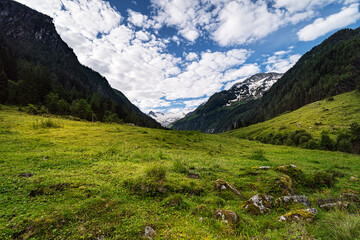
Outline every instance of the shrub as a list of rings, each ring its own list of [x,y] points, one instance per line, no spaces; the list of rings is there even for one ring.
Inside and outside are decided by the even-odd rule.
[[[313,139],[310,139],[309,141],[304,144],[304,147],[308,149],[318,149],[319,147],[319,145],[317,141]]]
[[[333,140],[329,137],[329,135],[323,132],[322,131],[320,143],[320,148],[324,150],[334,150],[334,144]]]
[[[121,119],[118,119],[120,118],[116,115],[118,114],[112,113],[108,113],[104,118],[104,122],[111,123],[115,123],[122,124],[125,122]]]
[[[45,119],[47,120],[41,120],[40,123],[37,119],[37,121],[33,123],[33,127],[34,129],[43,128],[59,128],[64,126],[58,121],[56,121],[49,119]]]
[[[38,110],[38,114],[42,115],[46,114],[50,114],[49,113],[48,109],[44,106],[40,106],[42,107]]]
[[[354,141],[360,141],[360,125],[358,123],[354,122],[351,125],[350,123],[350,127],[349,129],[351,134]]]
[[[311,139],[312,139],[312,135],[308,133],[304,130],[296,130],[296,131],[290,134],[289,137],[296,146],[300,145],[305,143]]]
[[[29,114],[36,115],[38,114],[38,110],[36,106],[32,104],[28,104],[26,108],[25,106],[25,112]]]
[[[337,144],[337,150],[343,152],[351,153],[353,149],[353,145],[349,139],[344,139],[340,140]]]

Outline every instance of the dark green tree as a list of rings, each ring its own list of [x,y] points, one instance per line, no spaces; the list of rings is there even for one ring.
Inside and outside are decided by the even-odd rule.
[[[1,71],[0,74],[0,103],[5,103],[8,99],[9,93],[8,80],[6,75],[4,71]]]
[[[70,108],[71,112],[73,115],[83,119],[91,120],[92,118],[92,111],[91,107],[87,102],[85,99],[77,99],[73,101]]]
[[[326,150],[330,150],[330,151],[334,150],[334,144],[333,140],[329,137],[329,135],[323,132],[321,135],[320,146],[321,149]]]

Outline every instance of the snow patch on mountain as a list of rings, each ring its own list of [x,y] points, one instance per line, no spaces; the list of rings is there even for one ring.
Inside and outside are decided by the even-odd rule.
[[[239,101],[243,101],[253,99],[261,98],[265,92],[269,90],[272,85],[279,79],[283,76],[283,74],[277,73],[260,73],[252,76],[248,78],[245,81],[235,84],[227,91],[233,95],[237,96],[227,102],[226,106],[230,106],[234,103]]]
[[[162,113],[164,112],[158,112],[150,111],[147,115],[151,117],[161,124],[164,127],[170,127],[172,123],[186,116],[187,112],[168,112]]]

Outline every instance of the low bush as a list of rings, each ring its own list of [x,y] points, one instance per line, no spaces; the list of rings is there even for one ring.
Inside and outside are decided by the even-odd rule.
[[[34,129],[43,128],[59,128],[63,127],[63,125],[60,121],[56,121],[51,119],[47,119],[45,120],[37,121],[33,123],[33,127]]]
[[[32,104],[28,104],[26,108],[25,106],[25,112],[29,114],[36,115],[38,114],[38,110],[36,106]]]
[[[334,150],[334,145],[335,145],[333,140],[331,139],[329,135],[323,132],[322,131],[320,143],[320,148],[324,150],[330,150],[330,151]]]

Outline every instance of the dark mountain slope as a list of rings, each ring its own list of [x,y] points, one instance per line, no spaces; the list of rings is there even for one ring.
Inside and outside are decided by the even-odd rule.
[[[275,83],[260,99],[253,101],[249,101],[232,106],[228,109],[218,105],[213,110],[216,114],[211,116],[204,114],[200,115],[202,106],[197,109],[192,115],[177,121],[174,125],[174,129],[199,130],[205,132],[221,132],[267,120],[275,117],[285,112],[295,110],[309,103],[339,94],[353,90],[360,84],[360,27],[354,30],[350,29],[343,29],[334,34],[300,58],[300,60]],[[222,95],[222,92],[216,95]],[[209,101],[213,99],[214,95]]]
[[[63,100],[68,107],[67,113],[71,113],[71,108],[75,101],[85,99],[98,120],[103,120],[115,113],[118,118],[141,126],[154,127],[161,127],[158,123],[143,113],[135,106],[120,92],[111,88],[107,80],[98,73],[80,64],[75,54],[60,37],[56,31],[51,18],[11,0],[0,0],[0,45],[1,49],[0,62],[0,73],[2,69],[9,81],[8,98],[4,102],[23,105],[29,103],[49,106],[49,94],[58,101]],[[26,97],[19,98],[14,92]]]

